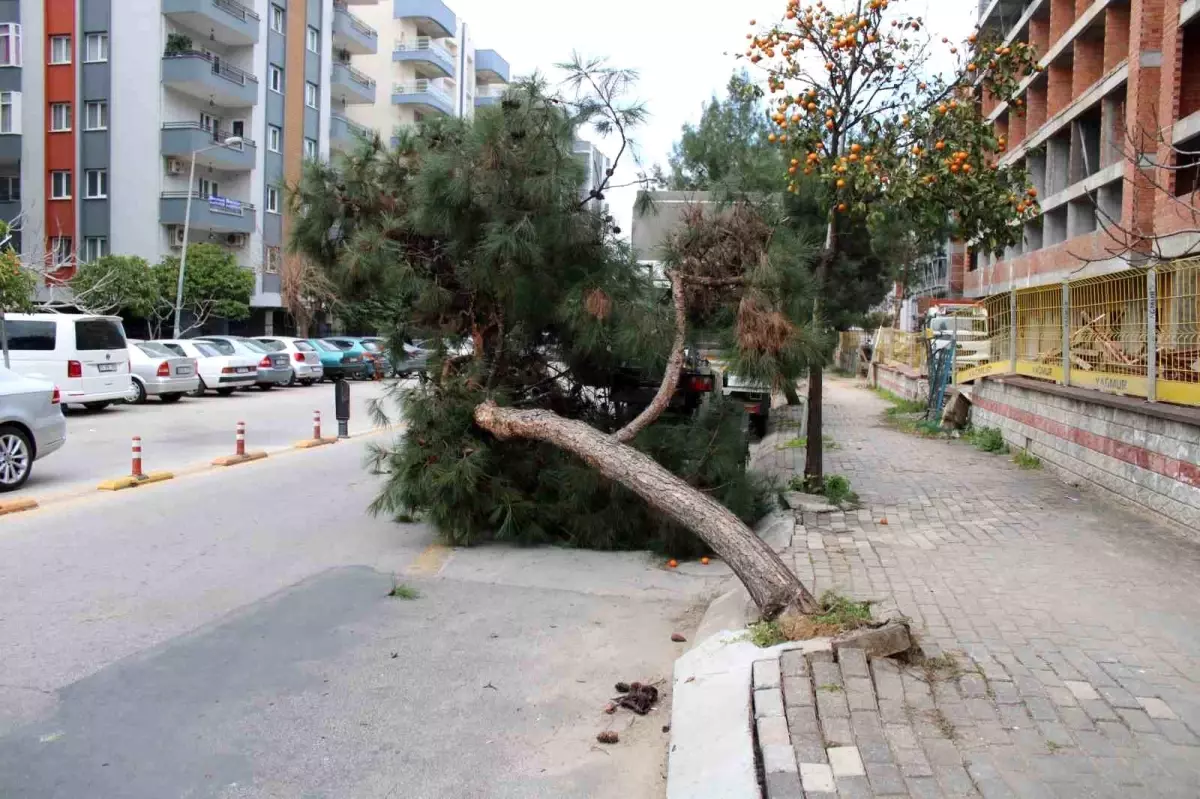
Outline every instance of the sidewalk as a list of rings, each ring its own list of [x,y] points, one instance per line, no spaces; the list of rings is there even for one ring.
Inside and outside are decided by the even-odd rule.
[[[826,474],[846,474],[863,502],[858,512],[804,515],[785,557],[815,594],[834,587],[859,599],[880,599],[879,614],[897,610],[910,618],[926,655],[953,654],[956,665],[883,674],[873,667],[866,698],[846,693],[840,680],[802,681],[816,691],[816,704],[801,691],[786,696],[788,723],[800,771],[828,775],[827,748],[855,746],[862,757],[831,766],[841,796],[1192,797],[1200,795],[1200,545],[1165,523],[1063,482],[1046,472],[1020,470],[1005,456],[983,454],[964,442],[921,439],[890,429],[880,419],[886,403],[850,381],[833,379],[827,383],[826,432],[837,445],[826,453]],[[802,471],[803,449],[780,451]]]

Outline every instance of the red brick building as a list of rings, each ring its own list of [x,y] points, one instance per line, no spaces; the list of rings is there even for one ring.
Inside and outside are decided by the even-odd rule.
[[[963,283],[965,297],[980,297],[1008,290],[1125,269],[1151,247],[1143,240],[1130,252],[1128,234],[1149,238],[1160,258],[1200,252],[1200,236],[1187,231],[1199,227],[1197,168],[1179,169],[1200,162],[1200,156],[1184,156],[1178,151],[1200,151],[1200,0],[981,0],[980,29],[1009,41],[1027,41],[1035,47],[1045,70],[1022,82],[1019,106],[983,97],[983,111],[1008,141],[1003,163],[1023,163],[1039,193],[1042,214],[1025,224],[1023,242],[999,256],[971,253]]]

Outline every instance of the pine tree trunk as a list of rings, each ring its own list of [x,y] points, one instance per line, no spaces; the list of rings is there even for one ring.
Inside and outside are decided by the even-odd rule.
[[[807,417],[806,429],[807,435],[806,456],[804,473],[806,486],[811,491],[819,491],[823,489],[824,478],[823,473],[823,372],[820,364],[813,364],[809,371]]]
[[[817,611],[817,604],[811,594],[771,548],[724,506],[685,482],[648,456],[583,422],[565,418],[546,410],[523,410],[500,407],[489,401],[476,407],[473,418],[479,426],[501,439],[522,438],[544,441],[574,454],[608,478],[635,492],[649,504],[699,536],[738,576],[765,618],[774,618],[786,611],[810,614]]]
[[[788,406],[796,406],[800,404],[800,400],[795,387],[794,383],[785,383],[783,386],[783,392]]]

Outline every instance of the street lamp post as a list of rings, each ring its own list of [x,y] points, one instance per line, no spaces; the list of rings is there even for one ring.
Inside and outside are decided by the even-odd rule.
[[[196,159],[198,154],[222,147],[234,147],[242,144],[243,140],[241,136],[231,136],[216,144],[193,151],[191,155],[187,195],[185,205],[185,217],[183,243],[183,247],[177,283],[177,290],[174,313],[174,333],[173,338],[177,339],[181,337],[181,315],[183,291],[190,229],[190,220],[192,200],[194,189],[194,178]]]

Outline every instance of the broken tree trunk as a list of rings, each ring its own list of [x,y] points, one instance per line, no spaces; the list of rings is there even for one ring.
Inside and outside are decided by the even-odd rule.
[[[572,453],[610,479],[633,491],[649,504],[699,536],[738,576],[765,618],[773,618],[786,611],[810,614],[817,612],[818,606],[812,595],[771,548],[724,506],[679,478],[642,452],[583,422],[565,418],[546,410],[504,408],[490,401],[475,407],[474,420],[479,426],[501,439],[522,438],[544,441]]]

